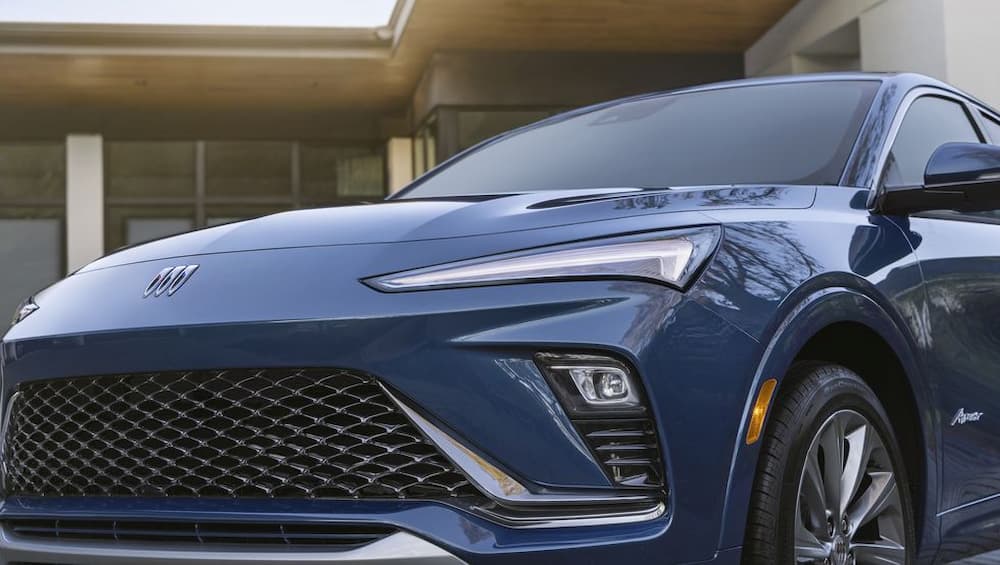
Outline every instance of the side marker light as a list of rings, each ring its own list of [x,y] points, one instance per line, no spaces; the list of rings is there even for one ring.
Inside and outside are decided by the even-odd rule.
[[[777,384],[777,380],[772,378],[765,381],[761,386],[752,410],[746,440],[746,445],[752,445],[760,439],[763,427]]]

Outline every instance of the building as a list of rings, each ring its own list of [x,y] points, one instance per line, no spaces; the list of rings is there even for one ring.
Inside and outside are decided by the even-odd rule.
[[[274,27],[0,23],[0,310],[7,312],[22,298],[93,259],[120,246],[217,223],[289,209],[379,199],[446,158],[484,138],[568,108],[630,94],[755,75],[840,70],[912,70],[947,80],[1000,106],[1000,65],[994,56],[1000,1],[986,0],[399,0],[387,25],[376,28]]]

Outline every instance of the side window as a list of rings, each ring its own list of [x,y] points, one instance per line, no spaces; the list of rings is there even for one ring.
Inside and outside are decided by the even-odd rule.
[[[924,171],[931,155],[940,145],[950,142],[981,142],[962,104],[947,99],[933,96],[926,96],[916,100],[909,108],[901,124],[890,152],[883,178],[883,185],[889,187],[916,186],[923,184]]]
[[[1000,122],[988,115],[983,114],[983,122],[985,126],[986,132],[993,145],[1000,145]]]

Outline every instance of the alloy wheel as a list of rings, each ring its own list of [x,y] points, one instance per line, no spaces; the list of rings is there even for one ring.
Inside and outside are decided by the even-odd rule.
[[[795,563],[817,563],[827,565],[905,564],[907,555],[904,515],[895,473],[889,453],[875,426],[865,417],[853,410],[841,410],[831,415],[822,425],[811,441],[799,479],[795,531]]]

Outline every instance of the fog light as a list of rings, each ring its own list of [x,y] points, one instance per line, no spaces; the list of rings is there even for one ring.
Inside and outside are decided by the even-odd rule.
[[[563,355],[551,354],[539,354],[536,359],[556,393],[571,415],[590,415],[641,416],[647,414],[643,389],[638,377],[630,367],[614,358],[596,355],[570,354]]]
[[[629,363],[611,356],[591,354],[566,354],[538,353],[535,361],[581,437],[590,448],[594,459],[604,468],[611,483],[621,487],[652,489],[662,489],[664,475],[656,425],[652,419],[641,379],[636,371]]]
[[[627,403],[632,395],[632,388],[629,383],[629,378],[626,372],[616,367],[565,367],[555,366],[554,370],[567,370],[577,387],[586,402],[594,404],[619,403]]]

